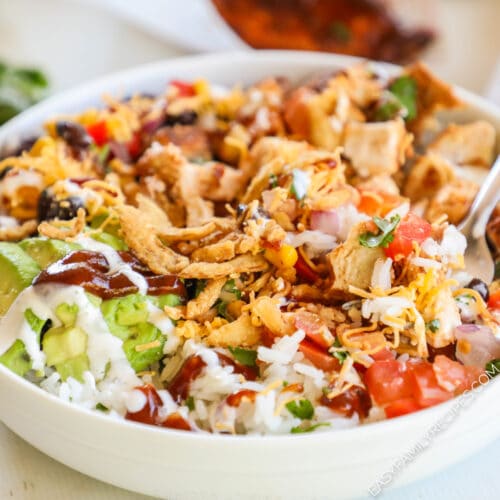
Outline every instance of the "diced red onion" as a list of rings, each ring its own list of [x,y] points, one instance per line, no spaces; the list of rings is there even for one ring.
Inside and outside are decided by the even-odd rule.
[[[162,116],[158,116],[160,117],[151,120],[145,123],[142,127],[142,131],[147,134],[152,134],[158,130],[162,125],[166,117]]]
[[[126,145],[122,143],[114,141],[110,141],[109,146],[110,150],[114,156],[120,160],[125,163],[131,163],[131,157]]]
[[[458,326],[455,330],[455,335],[457,340],[456,355],[457,359],[461,361],[464,365],[469,365],[484,368],[486,363],[494,359],[500,358],[500,339],[497,338],[489,327],[482,325],[477,325],[470,324]],[[469,345],[464,346],[465,342]]]
[[[337,236],[340,229],[340,222],[338,214],[336,210],[330,210],[326,211],[311,211],[311,228],[333,236]]]

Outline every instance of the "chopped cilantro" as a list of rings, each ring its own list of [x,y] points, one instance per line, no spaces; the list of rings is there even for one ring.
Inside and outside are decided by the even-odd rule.
[[[345,43],[349,42],[352,37],[352,33],[349,27],[344,23],[340,21],[334,21],[330,26],[330,33],[333,38],[337,41],[341,43]]]
[[[314,407],[308,399],[302,399],[298,401],[291,401],[285,405],[286,407],[291,414],[296,417],[302,420],[307,419],[307,420],[311,419],[314,415]]]
[[[231,315],[227,312],[227,307],[228,303],[223,301],[219,299],[215,304],[215,307],[218,315],[228,320],[228,321],[232,321],[233,319]]]
[[[188,408],[190,411],[194,411],[195,407],[194,400],[193,396],[190,396],[186,399],[185,404]]]
[[[330,423],[326,422],[322,422],[308,427],[297,426],[292,428],[291,431],[292,434],[299,433],[307,433],[315,431],[318,428],[324,426],[330,426]]]
[[[339,361],[341,365],[345,361],[348,356],[348,352],[346,351],[335,351],[331,353],[333,357],[334,357],[339,360]],[[333,346],[336,347],[342,347],[342,346],[338,338],[336,338],[334,343]]]
[[[110,147],[108,143],[107,143],[100,147],[93,143],[90,148],[95,151],[97,158],[98,162],[102,165],[105,165],[109,155],[110,149]]]
[[[106,406],[101,403],[97,403],[95,407],[96,411],[97,410],[105,412],[110,410],[106,407]]]
[[[380,247],[385,248],[394,240],[394,232],[400,221],[400,215],[395,215],[388,221],[384,219],[376,216],[372,219],[380,231],[380,233],[376,234],[369,232],[364,233],[359,236],[359,241],[361,245],[370,248]]]
[[[417,84],[414,78],[407,75],[403,75],[392,82],[388,90],[399,100],[406,110],[405,119],[407,120],[411,120],[415,118],[417,114]]]
[[[235,280],[231,279],[227,281],[222,290],[227,293],[230,294],[234,295],[238,300],[241,299],[241,291],[236,287]]]
[[[435,333],[439,330],[440,326],[440,320],[438,319],[433,319],[433,320],[426,323],[425,325],[427,330],[429,330],[433,333]]]
[[[381,100],[376,108],[374,117],[376,121],[385,121],[390,120],[399,115],[406,120],[411,120],[415,118],[417,114],[417,107],[416,103],[417,97],[417,85],[414,79],[409,76],[405,75],[394,80],[383,95]]]
[[[387,121],[392,119],[403,112],[407,112],[403,108],[403,107],[400,101],[391,93],[388,91],[376,109],[374,117],[376,121]]]
[[[257,353],[258,352],[254,350],[250,350],[238,347],[228,347],[229,350],[237,362],[245,366],[254,367],[256,366]]]
[[[278,187],[278,179],[277,175],[272,173],[272,174],[269,175],[269,185],[271,189]]]
[[[205,279],[198,279],[196,282],[196,286],[195,290],[194,295],[195,298],[199,296],[199,295],[204,289],[207,283]]]
[[[303,171],[295,168],[292,172],[293,180],[290,189],[291,194],[299,201],[303,200],[307,194],[307,192],[310,183],[310,179],[307,173]]]
[[[485,367],[485,368],[486,373],[491,380],[493,378],[500,374],[500,358],[498,358],[488,362]]]

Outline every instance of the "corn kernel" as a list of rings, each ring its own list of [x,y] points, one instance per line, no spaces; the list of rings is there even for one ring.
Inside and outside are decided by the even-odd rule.
[[[193,84],[193,88],[196,94],[206,98],[210,97],[211,92],[210,91],[210,86],[209,84],[206,80],[202,79],[198,79],[200,80],[196,80]]]
[[[279,250],[270,249],[266,249],[265,254],[265,258],[277,267],[282,268],[292,268],[298,260],[298,255],[296,250],[293,246],[285,244],[281,246]]]

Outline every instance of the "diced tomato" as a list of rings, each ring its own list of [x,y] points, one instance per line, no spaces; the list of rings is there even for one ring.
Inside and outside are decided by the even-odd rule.
[[[478,380],[479,376],[483,373],[483,370],[474,366],[465,366],[458,362],[454,361],[443,355],[437,355],[432,366],[439,386],[444,389],[459,394],[472,387],[473,382]]]
[[[141,152],[142,147],[140,135],[141,134],[135,133],[130,141],[126,144],[128,152],[129,153],[131,157],[135,159]]]
[[[169,415],[161,424],[161,426],[168,428],[187,431],[192,431],[191,426],[188,421],[181,416],[178,412],[176,412]]]
[[[379,405],[383,405],[404,398],[412,397],[413,393],[413,388],[409,378],[409,374],[404,365],[395,360],[386,360],[384,361],[376,361],[366,371],[364,378],[365,383],[368,388],[370,394]]]
[[[392,418],[408,414],[417,411],[421,408],[415,399],[411,397],[399,399],[391,403],[384,408],[385,413],[387,418]]]
[[[359,190],[360,196],[360,200],[357,208],[359,211],[371,216],[385,216],[390,211],[401,204],[402,198],[399,196],[372,190],[361,189]]]
[[[333,411],[347,417],[351,417],[355,412],[362,419],[367,417],[372,406],[372,401],[366,389],[356,385],[355,385],[330,400],[326,394],[322,396],[320,400],[322,405],[329,407]]]
[[[149,384],[143,385],[145,386],[136,387],[135,390],[142,392],[146,398],[143,408],[135,412],[127,412],[125,419],[151,425],[156,425],[157,421],[159,408],[163,407],[163,403],[159,395],[153,385]]]
[[[394,233],[394,240],[384,249],[386,256],[396,260],[399,258],[406,257],[413,251],[413,242],[420,244],[431,235],[431,225],[425,220],[410,212],[399,224]]]
[[[433,406],[445,401],[453,397],[453,393],[444,389],[439,385],[432,365],[426,361],[412,365],[409,369],[411,383],[413,386],[414,396],[418,404],[423,408]]]
[[[490,295],[488,302],[488,307],[492,309],[500,309],[500,290],[499,290],[494,293]]]
[[[195,95],[196,93],[192,84],[185,82],[177,80],[173,80],[169,84],[177,88],[179,97],[191,97]]]
[[[327,327],[325,322],[317,315],[306,311],[300,311],[295,314],[294,321],[295,327],[304,331],[306,335],[312,342],[325,349],[331,347],[335,339]]]
[[[298,277],[305,281],[311,282],[312,283],[316,282],[319,278],[319,276],[316,272],[311,269],[299,252],[298,254],[298,258],[294,266],[297,272]]]
[[[106,122],[102,120],[89,125],[86,128],[88,133],[92,138],[96,145],[103,146],[109,139],[107,127]]]
[[[313,365],[322,370],[327,371],[331,371],[338,370],[340,366],[339,361],[334,357],[329,354],[326,350],[322,349],[308,339],[304,339],[299,346],[299,351],[303,353],[306,359],[308,359]]]
[[[383,349],[371,355],[370,356],[376,361],[384,361],[389,360],[391,361],[395,359],[395,354],[388,349]]]
[[[262,328],[261,337],[261,343],[265,346],[269,348],[274,344],[276,337],[273,333],[272,331],[265,327]]]

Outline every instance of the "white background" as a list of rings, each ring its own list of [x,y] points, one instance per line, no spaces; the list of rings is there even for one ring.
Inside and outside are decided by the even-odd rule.
[[[15,63],[38,64],[50,74],[53,89],[59,90],[103,74],[138,64],[182,54],[182,50],[113,15],[113,9],[105,12],[94,7],[97,0],[0,0],[0,58]],[[444,36],[427,58],[432,67],[444,77],[480,93],[496,92],[500,97],[500,84],[492,86],[491,80],[500,54],[500,0],[436,0],[433,7],[436,18],[433,22]],[[139,500],[147,498],[121,490],[86,477],[63,466],[43,455],[22,441],[0,424],[0,499],[29,500]],[[496,442],[474,457],[424,481],[386,493],[382,497],[388,500],[405,499],[447,500],[500,499],[500,442]],[[153,6],[154,0],[129,0],[144,6]],[[173,3],[168,0],[163,0],[165,5]],[[199,0],[182,0],[187,3]],[[109,0],[99,0],[103,5]],[[122,0],[122,8],[128,0]],[[416,5],[421,0],[412,0]],[[424,453],[433,453],[431,448]]]

